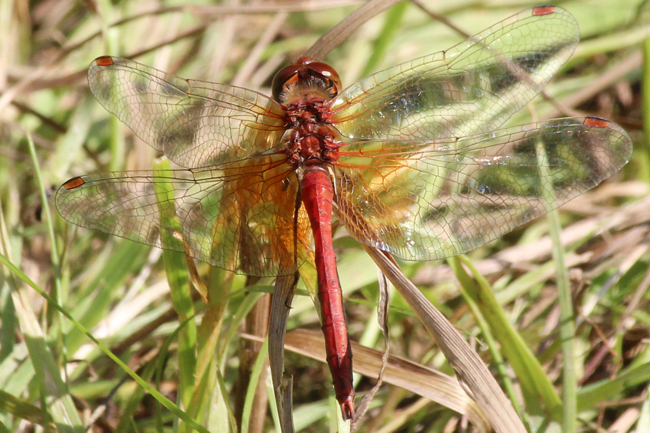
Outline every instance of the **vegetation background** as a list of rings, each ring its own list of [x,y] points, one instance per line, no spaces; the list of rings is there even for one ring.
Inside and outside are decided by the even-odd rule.
[[[183,260],[161,259],[161,251],[100,233],[70,226],[58,216],[50,201],[54,188],[72,176],[101,171],[151,168],[156,153],[104,110],[89,92],[85,76],[90,60],[104,53],[128,58],[184,77],[234,84],[268,93],[272,74],[289,59],[294,59],[360,5],[352,0],[186,2],[182,1],[2,0],[0,4],[0,225],[2,273],[0,284],[0,432],[62,431],[190,431],[195,421],[206,431],[278,431],[278,421],[263,355],[266,348],[243,338],[242,333],[264,333],[264,306],[252,307],[258,299],[268,300],[272,280],[254,281],[199,264],[198,271],[213,296],[207,306],[190,286]],[[404,271],[472,344],[496,375],[530,431],[650,432],[650,271],[649,267],[650,163],[646,134],[649,97],[640,91],[650,77],[650,14],[647,1],[586,0],[555,2],[575,15],[583,37],[574,57],[545,91],[569,113],[575,110],[612,119],[625,128],[636,143],[633,159],[620,173],[560,210],[565,264],[553,260],[552,227],[544,217],[468,255],[464,272],[455,262],[403,263]],[[454,371],[400,295],[392,297],[389,314],[391,353],[410,361],[394,361],[359,428],[365,432],[434,432],[489,431],[473,403],[459,393],[459,384],[446,378]],[[348,84],[374,71],[451,46],[464,38],[413,2],[404,2],[368,21],[326,58]],[[293,414],[296,431],[321,432],[347,429],[337,418],[328,369],[320,360],[318,315],[308,291],[301,285],[289,318],[287,342],[286,370],[293,378]],[[335,242],[353,341],[380,351],[357,349],[354,360],[360,368],[374,368],[385,345],[377,322],[378,276],[371,259],[341,230]],[[535,3],[523,0],[421,1],[421,6],[444,17],[471,35]],[[563,359],[559,293],[571,293],[573,312],[572,364]],[[512,123],[529,122],[531,110],[540,118],[563,115],[554,103],[538,98],[533,108],[516,115]],[[375,380],[359,375],[356,390],[364,395]],[[567,387],[566,374],[572,374],[574,386]],[[257,323],[249,313],[263,314]],[[129,372],[137,372],[140,386]],[[567,292],[557,287],[567,281]]]

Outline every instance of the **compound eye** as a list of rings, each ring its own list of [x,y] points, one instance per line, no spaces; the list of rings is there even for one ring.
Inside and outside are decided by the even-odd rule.
[[[341,80],[338,74],[334,68],[327,64],[322,62],[316,62],[314,61],[306,65],[307,68],[317,73],[332,82],[332,87],[328,89],[330,92],[332,98],[336,96],[340,92],[341,88]]]
[[[294,89],[299,88],[301,83],[304,88],[312,87],[322,93],[322,97],[327,100],[330,100],[337,96],[341,88],[341,81],[337,72],[329,65],[321,62],[317,62],[307,57],[302,57],[295,63],[280,70],[275,76],[272,83],[272,92],[274,100],[282,104],[286,102],[287,97]]]
[[[298,72],[305,67],[303,64],[292,64],[280,70],[275,76],[272,82],[272,93],[274,100],[279,102],[282,93],[283,93],[285,85],[293,83],[298,80]]]

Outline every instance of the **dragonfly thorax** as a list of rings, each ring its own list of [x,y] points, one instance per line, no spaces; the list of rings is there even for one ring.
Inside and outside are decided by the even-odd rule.
[[[286,108],[287,117],[286,121],[288,129],[285,135],[287,153],[289,163],[295,166],[322,164],[329,163],[338,160],[338,146],[339,148],[338,132],[331,124],[331,113],[328,106],[319,98],[289,104]]]

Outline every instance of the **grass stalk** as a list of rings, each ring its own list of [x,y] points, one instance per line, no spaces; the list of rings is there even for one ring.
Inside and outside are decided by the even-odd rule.
[[[195,385],[197,328],[193,320],[195,313],[187,266],[187,257],[183,252],[183,242],[174,235],[182,232],[180,222],[175,212],[174,190],[170,180],[170,162],[164,158],[154,164],[154,173],[159,176],[154,185],[158,199],[161,218],[161,237],[164,247],[163,256],[167,278],[169,284],[172,303],[181,323],[188,322],[178,333],[179,404],[183,407],[189,407]]]

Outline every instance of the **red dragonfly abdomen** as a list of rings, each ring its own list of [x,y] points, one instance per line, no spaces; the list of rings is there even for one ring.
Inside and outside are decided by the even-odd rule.
[[[332,204],[334,193],[331,180],[324,168],[318,165],[313,165],[306,168],[301,183],[301,190],[302,200],[309,217],[311,223],[315,244],[315,260],[318,276],[318,293],[322,314],[322,329],[325,337],[327,362],[333,378],[336,397],[340,404],[344,420],[351,419],[354,415],[354,390],[352,380],[352,356],[347,329],[347,325],[332,239]]]

